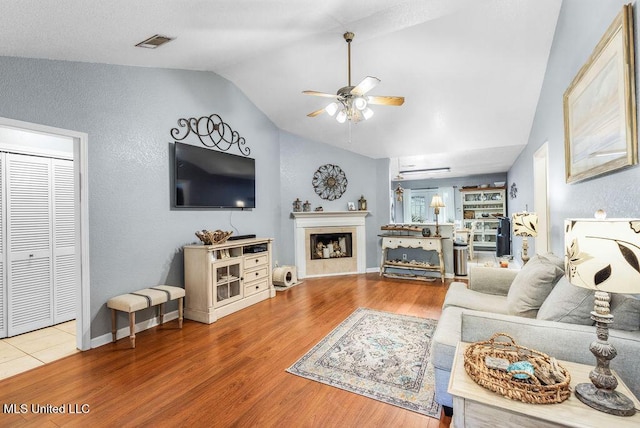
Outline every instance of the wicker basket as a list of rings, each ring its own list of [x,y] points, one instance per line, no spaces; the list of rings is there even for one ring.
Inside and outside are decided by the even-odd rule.
[[[219,229],[215,231],[204,230],[200,231],[196,231],[195,234],[205,245],[220,244],[226,242],[228,238],[232,235],[233,231],[226,232]]]
[[[496,333],[488,341],[473,343],[464,352],[464,366],[466,371],[475,382],[484,387],[511,399],[534,404],[548,404],[559,403],[567,399],[571,394],[569,386],[570,380],[570,373],[561,366],[555,365],[564,377],[563,381],[550,385],[543,384],[534,375],[526,381],[513,379],[513,374],[499,369],[488,368],[485,363],[485,356],[505,359],[512,363],[519,361],[527,361],[533,364],[535,372],[542,371],[552,366],[552,359],[546,354],[516,344],[514,340],[510,335],[503,333]],[[502,335],[510,341],[501,341],[495,340]]]

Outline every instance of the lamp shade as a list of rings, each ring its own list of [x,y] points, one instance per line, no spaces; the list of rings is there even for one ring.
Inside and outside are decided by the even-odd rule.
[[[572,284],[580,287],[615,293],[640,293],[640,219],[567,219],[565,223],[565,272]]]
[[[445,207],[444,203],[440,195],[437,194],[433,196],[430,205],[430,207],[435,207],[440,208]]]
[[[512,214],[513,229],[513,233],[515,236],[530,237],[536,237],[537,235],[538,217],[536,213],[531,213],[524,211],[526,212],[516,213]]]

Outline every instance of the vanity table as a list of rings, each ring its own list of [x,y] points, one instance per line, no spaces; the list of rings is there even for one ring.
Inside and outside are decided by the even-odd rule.
[[[445,277],[445,265],[444,261],[442,241],[448,238],[442,237],[426,237],[418,235],[402,234],[384,234],[379,235],[382,239],[382,257],[380,269],[380,275],[388,277],[432,281],[431,277],[411,272],[425,272],[435,271],[440,273],[442,283],[444,283]],[[433,265],[422,262],[402,260],[400,261],[388,260],[388,249],[404,248],[419,249],[427,252],[432,251],[438,252],[439,265]],[[406,271],[406,273],[400,273],[388,272],[388,269]]]

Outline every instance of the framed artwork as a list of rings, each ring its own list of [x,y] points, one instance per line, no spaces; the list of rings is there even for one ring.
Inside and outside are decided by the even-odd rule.
[[[355,211],[356,209],[356,207],[355,202],[349,202],[347,203],[348,205],[348,211]]]
[[[581,69],[564,94],[563,101],[564,115],[566,178],[567,183],[576,182],[638,163],[638,158],[636,115],[633,16],[631,5],[625,5],[603,36],[585,65]]]

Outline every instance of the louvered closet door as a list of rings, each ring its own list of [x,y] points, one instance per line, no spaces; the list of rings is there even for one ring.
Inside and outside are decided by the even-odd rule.
[[[6,156],[4,153],[0,153],[0,338],[7,337],[8,332],[7,325],[7,297],[6,280],[5,257],[6,240],[5,225],[5,205],[6,207],[5,192],[1,190],[5,187],[5,172]]]
[[[77,286],[77,273],[75,267],[75,245],[73,161],[69,160],[52,159],[53,177],[53,235],[54,313],[54,324],[76,319],[75,301]]]
[[[50,189],[51,185],[51,159],[12,154],[6,154],[7,200],[7,217],[8,321],[8,335],[12,336],[53,324],[52,252],[51,207]]]

